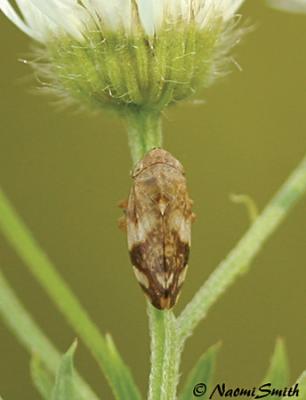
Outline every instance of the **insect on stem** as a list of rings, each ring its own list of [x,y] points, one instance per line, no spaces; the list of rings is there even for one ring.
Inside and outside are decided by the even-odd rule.
[[[172,308],[176,303],[186,276],[191,240],[191,224],[193,219],[192,206],[192,201],[189,197],[187,190],[185,174],[181,163],[168,152],[162,149],[153,149],[147,153],[143,159],[137,164],[132,174],[133,182],[125,212],[126,216],[128,242],[128,246],[133,267],[138,282],[154,307],[162,310]]]

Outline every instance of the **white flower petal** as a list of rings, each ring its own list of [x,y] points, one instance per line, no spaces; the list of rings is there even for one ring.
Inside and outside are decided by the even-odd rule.
[[[9,2],[10,1],[4,0],[0,0],[0,10],[5,14],[7,18],[11,20],[18,28],[31,37],[37,40],[39,40],[38,39],[32,29],[24,23],[24,22],[18,15],[14,9]]]
[[[131,0],[87,0],[85,6],[87,2],[91,9],[93,8],[96,12],[102,22],[112,29],[123,27],[128,31],[130,31],[132,22],[132,9]]]
[[[189,19],[188,17],[190,13],[190,1],[188,0],[167,0],[165,1],[164,10],[164,14],[165,14],[170,17],[173,21],[175,21],[180,18],[187,20]]]
[[[56,29],[56,25],[28,0],[15,0],[24,18],[28,25],[32,30],[35,34],[35,35],[38,40],[43,42],[50,32]]]
[[[57,34],[66,33],[79,40],[83,39],[86,29],[93,20],[103,28],[104,26],[114,30],[123,28],[128,32],[133,32],[133,23],[132,2],[137,4],[139,15],[144,30],[149,36],[157,33],[164,21],[175,23],[178,19],[189,23],[193,16],[201,29],[214,22],[216,15],[222,16],[225,21],[232,17],[244,0],[15,0],[24,18],[24,22],[8,0],[0,0],[0,8],[8,18],[27,34],[40,41],[48,41],[50,33]],[[297,3],[303,0],[291,0]]]
[[[223,18],[226,20],[230,19],[237,11],[240,7],[244,1],[245,0],[224,0],[223,3]]]
[[[161,26],[163,19],[166,0],[137,0],[138,10],[139,8],[139,14],[143,27],[145,31],[148,35],[153,35],[157,29]]]
[[[86,17],[85,9],[79,5],[77,1],[71,0],[28,0],[44,15],[54,23],[50,25],[50,29],[54,31],[54,27],[56,27],[63,31],[68,33],[74,36],[75,38],[80,39],[83,37],[82,32],[84,25]]]

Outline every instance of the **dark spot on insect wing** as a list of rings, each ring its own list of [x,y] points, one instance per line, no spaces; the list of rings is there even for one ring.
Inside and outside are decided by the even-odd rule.
[[[143,257],[145,246],[146,248],[145,244],[139,243],[141,244],[134,245],[131,250],[130,252],[130,256],[132,264],[137,268],[140,270],[141,270],[145,269],[143,267],[144,261]]]

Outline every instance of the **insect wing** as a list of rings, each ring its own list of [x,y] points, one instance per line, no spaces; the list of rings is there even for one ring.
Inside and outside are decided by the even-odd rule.
[[[136,277],[140,285],[149,298],[153,305],[158,308],[161,308],[160,301],[164,294],[164,290],[159,281],[159,276],[164,272],[164,255],[163,251],[164,247],[163,219],[156,206],[153,200],[145,194],[141,188],[135,184],[131,191],[129,201],[129,206],[127,212],[128,242],[131,259]]]

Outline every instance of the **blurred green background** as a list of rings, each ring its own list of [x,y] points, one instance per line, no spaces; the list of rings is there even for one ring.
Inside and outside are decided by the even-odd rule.
[[[107,114],[93,116],[58,110],[52,105],[52,99],[31,94],[36,84],[29,78],[30,70],[17,59],[27,57],[30,40],[0,15],[1,74],[0,79],[0,183],[15,206],[103,332],[111,332],[143,391],[147,384],[149,362],[148,331],[144,298],[133,275],[128,256],[125,236],[117,228],[117,219],[122,213],[117,207],[118,201],[126,197],[131,183],[129,176],[131,165],[124,125]],[[265,8],[261,2],[250,1],[244,6],[243,13],[256,28],[234,52],[241,67],[202,95],[205,105],[183,104],[167,112],[164,119],[165,145],[185,166],[197,217],[193,232],[193,245],[188,278],[176,312],[180,311],[196,290],[247,229],[249,222],[244,207],[229,202],[229,193],[246,193],[251,195],[261,209],[303,156],[306,146],[306,50],[306,18],[279,13]],[[238,281],[216,305],[188,343],[183,360],[183,373],[190,369],[200,354],[210,345],[221,339],[223,343],[217,374],[219,381],[225,381],[232,385],[255,385],[262,380],[277,335],[286,338],[292,369],[292,381],[306,367],[305,324],[306,236],[305,198],[269,242],[254,263],[249,274]],[[63,352],[74,340],[74,334],[0,234],[0,264],[15,289],[45,331]],[[0,394],[7,400],[39,400],[29,376],[29,357],[1,322],[0,329]],[[111,399],[111,395],[96,365],[81,343],[75,359],[79,368],[105,400]]]

